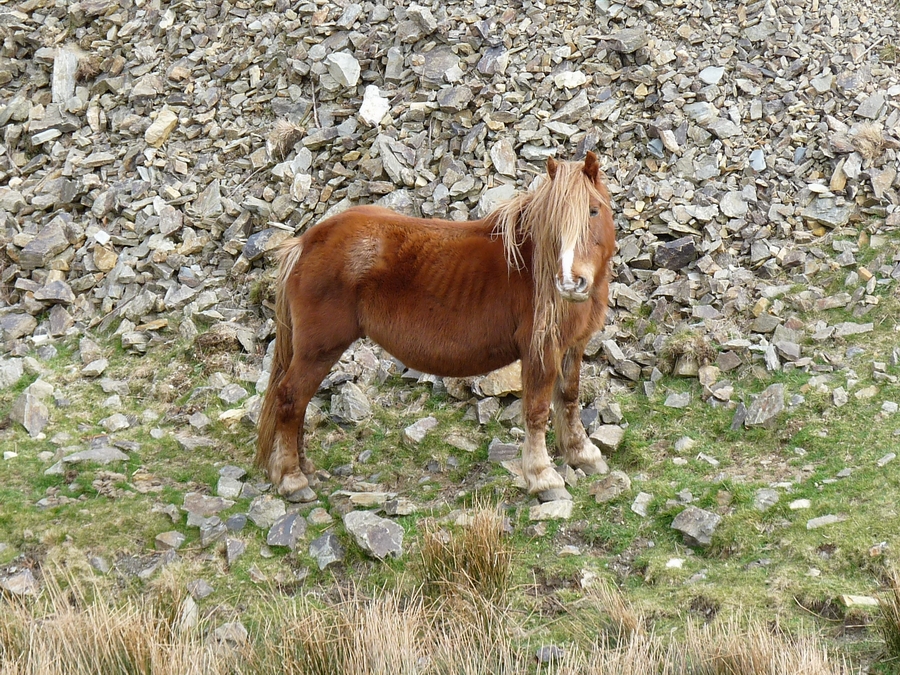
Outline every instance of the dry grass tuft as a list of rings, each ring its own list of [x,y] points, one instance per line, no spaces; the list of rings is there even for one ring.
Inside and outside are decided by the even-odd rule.
[[[13,601],[0,612],[0,674],[7,675],[84,675],[99,673],[125,673],[170,675],[191,675],[220,671],[220,656],[212,646],[206,647],[201,644],[199,631],[189,622],[176,621],[183,615],[178,608],[153,600],[115,605],[102,599],[104,593],[87,582],[67,578],[61,583],[49,579],[40,597],[34,601]]]
[[[883,128],[880,124],[872,122],[866,122],[859,125],[855,133],[851,138],[852,146],[868,161],[872,161],[880,157],[884,151],[885,145],[885,141]]]
[[[887,575],[888,592],[880,601],[880,619],[878,625],[885,643],[885,653],[889,659],[900,660],[900,574],[895,570],[890,570]]]
[[[268,137],[268,141],[270,152],[270,156],[279,158],[283,160],[291,150],[294,145],[302,138],[304,131],[302,127],[286,120],[281,119],[276,121]]]
[[[609,633],[617,645],[630,642],[645,635],[646,620],[623,595],[618,589],[608,583],[602,582],[591,587],[588,592],[587,599],[600,607],[603,611],[605,621],[609,627]]]
[[[75,78],[77,82],[82,83],[92,80],[98,76],[102,70],[102,59],[95,54],[88,54],[79,59],[75,74]]]
[[[705,335],[692,330],[683,329],[675,332],[666,340],[660,352],[660,362],[658,366],[662,372],[672,373],[680,360],[692,360],[699,366],[709,365],[716,359],[717,353]]]
[[[102,673],[127,673],[152,675],[266,675],[277,672],[289,675],[330,675],[337,672],[365,675],[484,675],[514,675],[533,671],[538,638],[530,639],[521,622],[526,618],[492,603],[477,592],[465,589],[427,604],[418,593],[408,598],[389,593],[366,599],[359,594],[335,604],[322,604],[306,598],[289,604],[275,600],[264,612],[270,623],[253,626],[248,643],[233,649],[221,642],[205,626],[170,618],[185,614],[154,606],[162,600],[132,601],[113,604],[97,592],[94,602],[84,603],[79,589],[50,583],[37,601],[5,603],[0,612],[0,672],[4,675],[76,675]],[[602,592],[594,599],[612,609],[623,635],[614,645],[601,635],[581,646],[562,643],[564,656],[539,668],[543,675],[642,675],[649,673],[675,675],[841,675],[849,670],[830,659],[822,646],[811,640],[790,638],[756,623],[746,627],[735,621],[688,626],[683,636],[651,635],[615,595]]]
[[[467,589],[478,593],[489,600],[500,601],[506,597],[509,590],[512,559],[512,549],[505,540],[503,529],[503,518],[495,508],[478,507],[475,511],[468,526],[460,534],[452,535],[446,530],[427,526],[420,550],[423,578],[427,589],[452,594],[458,589]]]

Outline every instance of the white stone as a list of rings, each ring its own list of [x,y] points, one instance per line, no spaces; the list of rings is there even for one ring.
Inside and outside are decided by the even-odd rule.
[[[568,88],[570,89],[580,87],[589,81],[589,78],[583,73],[579,71],[568,71],[559,73],[553,77],[554,84],[559,88]]]
[[[345,52],[339,52],[328,55],[325,60],[330,75],[339,83],[345,87],[355,87],[359,80],[361,70],[358,62],[352,54]]]
[[[378,87],[374,85],[368,85],[365,90],[363,100],[359,112],[359,116],[363,121],[371,126],[377,126],[388,112],[390,108],[390,104],[388,99],[381,96]]]
[[[144,136],[145,142],[152,147],[160,147],[165,141],[178,124],[178,116],[172,111],[168,109],[163,109],[157,116],[156,120],[146,129]]]
[[[699,72],[699,78],[705,83],[709,85],[713,85],[718,83],[724,75],[725,69],[721,67],[710,66]]]

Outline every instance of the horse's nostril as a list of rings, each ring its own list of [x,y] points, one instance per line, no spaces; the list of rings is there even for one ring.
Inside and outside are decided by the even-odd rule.
[[[578,293],[583,293],[587,290],[588,282],[586,278],[582,277],[577,277],[576,282],[575,291]]]

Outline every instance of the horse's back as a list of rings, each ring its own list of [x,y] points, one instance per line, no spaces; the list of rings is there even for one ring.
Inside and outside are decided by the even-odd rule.
[[[335,320],[352,316],[358,325],[359,334],[369,336],[411,367],[441,375],[468,375],[486,372],[519,358],[516,332],[531,303],[531,288],[519,272],[508,269],[501,241],[492,235],[490,224],[483,221],[457,222],[415,219],[380,207],[364,206],[351,208],[316,225],[304,234],[303,252],[299,265],[307,312],[317,312],[327,303]]]

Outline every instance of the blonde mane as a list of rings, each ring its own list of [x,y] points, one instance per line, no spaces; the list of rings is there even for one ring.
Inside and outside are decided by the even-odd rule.
[[[560,254],[563,249],[575,248],[577,254],[587,254],[587,241],[590,235],[590,203],[592,199],[598,200],[608,209],[608,202],[585,174],[583,162],[557,162],[553,179],[545,177],[535,190],[523,193],[500,205],[495,211],[496,221],[494,233],[502,239],[509,269],[521,270],[526,264],[521,252],[522,245],[529,239],[533,244],[532,274],[534,286],[534,335],[531,348],[542,360],[547,346],[555,353],[560,337],[559,331],[569,303],[560,300],[556,286],[555,279],[560,267]]]

